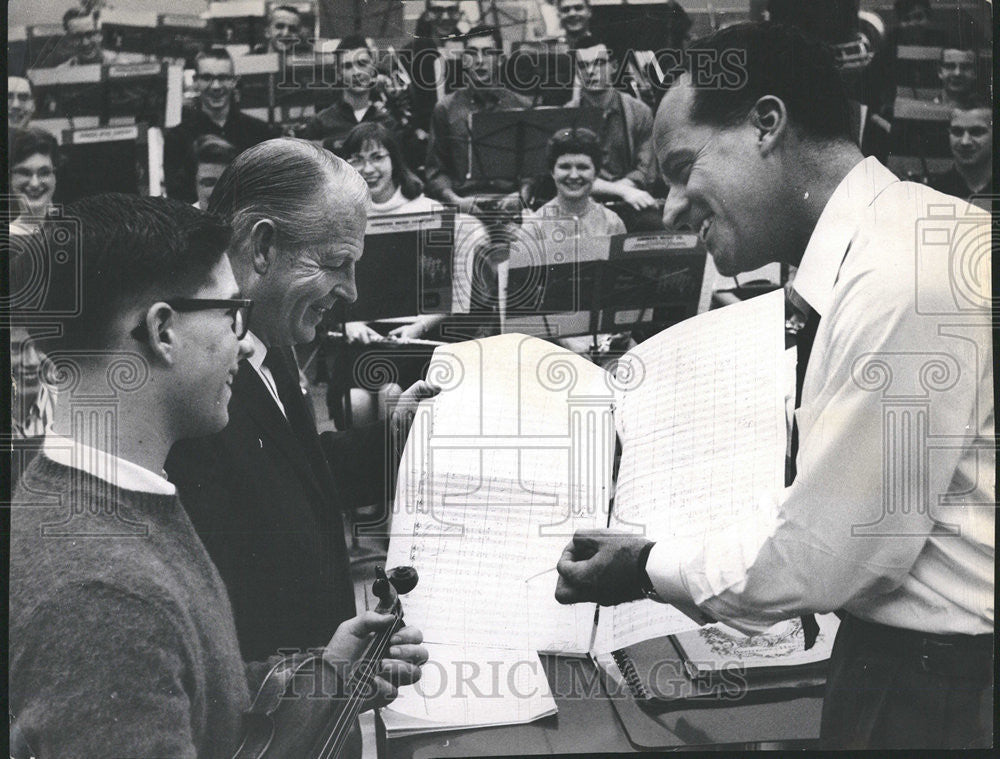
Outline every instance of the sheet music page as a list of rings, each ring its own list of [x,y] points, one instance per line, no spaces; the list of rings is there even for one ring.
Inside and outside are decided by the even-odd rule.
[[[623,448],[610,527],[638,532],[658,541],[679,541],[742,520],[769,519],[784,483],[785,419],[784,298],[781,290],[694,317],[659,334],[627,353],[618,367],[618,379],[623,387],[616,409],[616,424]],[[672,606],[645,600],[601,610],[594,650],[600,654],[655,637],[697,628],[698,624]]]
[[[381,712],[388,731],[394,736],[466,727],[522,723],[553,714],[557,709],[543,666],[536,652],[532,650],[517,651],[504,648],[488,648],[427,644],[430,658],[424,666],[421,680],[412,687],[402,688],[397,699]]]
[[[421,582],[404,600],[407,621],[420,627],[429,643],[587,654],[593,630],[594,605],[560,606],[555,600],[556,562],[575,529],[606,524],[614,440],[611,378],[606,372],[573,353],[535,338],[511,334],[438,348],[427,374],[444,388],[431,407],[421,408],[409,437],[397,487],[388,564],[410,564],[417,569]]]

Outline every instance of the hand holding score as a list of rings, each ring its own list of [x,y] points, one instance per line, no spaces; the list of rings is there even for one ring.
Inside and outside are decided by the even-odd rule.
[[[421,380],[416,382],[401,394],[392,408],[389,416],[391,432],[399,450],[403,449],[402,445],[406,440],[419,404],[424,399],[433,397],[441,391],[439,387],[425,380]]]
[[[598,529],[584,529],[576,532],[557,563],[559,577],[555,593],[556,600],[563,604],[593,602],[607,606],[644,598],[642,587],[645,576],[645,547],[652,543],[644,537]]]

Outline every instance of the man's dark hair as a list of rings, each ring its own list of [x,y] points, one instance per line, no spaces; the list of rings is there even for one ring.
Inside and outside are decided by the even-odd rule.
[[[301,20],[302,13],[299,9],[291,5],[283,4],[272,7],[268,16],[273,17],[274,13],[279,11],[283,11],[294,14]]]
[[[233,59],[226,47],[215,45],[198,53],[195,58],[195,64],[199,61],[208,59],[213,60],[223,60],[232,63]]]
[[[476,38],[489,36],[495,43],[498,39],[498,36],[496,27],[490,25],[480,24],[471,28],[468,32],[461,36],[463,42]]]
[[[11,168],[34,155],[39,154],[49,157],[55,167],[59,166],[59,148],[55,137],[48,131],[39,127],[30,126],[23,128],[14,128],[9,130],[8,138],[9,164]]]
[[[894,12],[898,20],[918,8],[923,8],[929,15],[931,10],[930,0],[895,0],[894,5]]]
[[[108,193],[85,198],[68,205],[60,219],[51,219],[42,224],[41,233],[45,249],[53,254],[67,247],[67,232],[76,251],[69,260],[78,266],[48,267],[52,275],[48,299],[75,297],[80,309],[79,316],[63,320],[63,335],[53,341],[54,347],[66,349],[100,349],[113,343],[116,337],[109,334],[113,321],[123,310],[148,299],[152,301],[192,295],[205,281],[208,274],[225,253],[231,234],[230,227],[221,219],[177,200],[116,193]],[[51,310],[61,310],[61,304],[49,302]]]
[[[574,50],[586,50],[601,45],[608,47],[605,43],[598,39],[592,33],[586,33],[577,39],[571,48]]]
[[[596,171],[600,171],[602,163],[603,151],[599,137],[592,130],[585,128],[566,128],[558,131],[548,140],[546,157],[550,174],[560,156],[571,154],[582,154],[587,155],[592,159]]]
[[[761,97],[770,95],[781,99],[785,105],[790,122],[808,136],[817,139],[851,139],[850,112],[848,98],[831,52],[824,44],[805,35],[797,28],[764,22],[735,24],[691,43],[687,52],[686,69],[691,76],[694,98],[691,109],[691,119],[696,123],[729,127],[743,122]]]
[[[342,38],[337,45],[336,52],[344,52],[356,50],[364,50],[372,54],[372,49],[367,40],[362,34],[350,34]]]
[[[198,137],[193,144],[193,154],[195,166],[204,163],[228,165],[239,153],[236,147],[223,138],[216,135],[208,134]]]
[[[92,13],[81,7],[71,7],[63,14],[62,23],[64,28],[68,33],[70,21],[77,18],[93,17],[96,22],[97,15]]]

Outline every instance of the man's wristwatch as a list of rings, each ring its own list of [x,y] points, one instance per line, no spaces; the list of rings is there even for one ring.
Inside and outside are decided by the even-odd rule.
[[[655,543],[651,541],[645,544],[638,555],[637,560],[637,573],[639,580],[639,588],[644,598],[656,601],[661,601],[653,586],[646,569],[646,564],[650,553]]]

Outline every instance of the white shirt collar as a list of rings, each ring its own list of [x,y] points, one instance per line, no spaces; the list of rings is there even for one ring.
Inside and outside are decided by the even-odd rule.
[[[835,283],[847,250],[861,222],[863,212],[886,187],[900,180],[874,158],[870,157],[859,162],[841,181],[825,206],[811,236],[795,276],[793,288],[822,318],[829,309]]]
[[[248,336],[253,344],[254,350],[252,354],[246,359],[258,373],[262,372],[263,363],[267,354],[268,348],[252,331],[248,331]]]
[[[126,490],[169,496],[176,495],[176,487],[161,475],[121,458],[85,445],[70,438],[56,434],[51,427],[46,432],[43,447],[43,454],[54,462],[61,465],[79,470]]]

